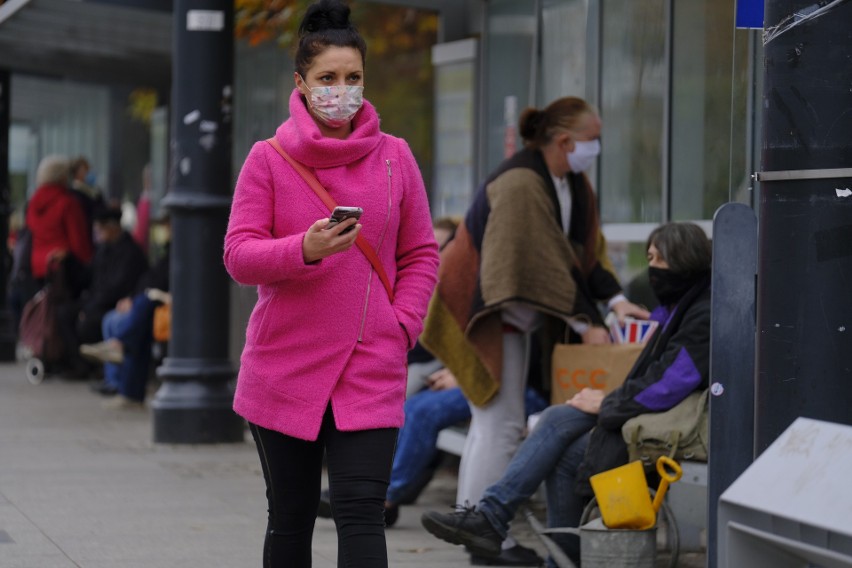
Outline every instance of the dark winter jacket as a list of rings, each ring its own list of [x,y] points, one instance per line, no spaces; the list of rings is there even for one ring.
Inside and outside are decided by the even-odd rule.
[[[694,391],[707,389],[709,378],[710,306],[710,278],[709,274],[697,282],[671,310],[664,307],[657,308],[651,318],[662,321],[622,385],[603,399],[596,428],[592,432],[584,460],[577,472],[577,492],[583,495],[593,495],[588,480],[591,475],[626,464],[628,460],[626,445],[622,437],[621,428],[626,421],[641,414],[666,411],[675,406]]]
[[[139,246],[127,232],[122,232],[121,237],[114,243],[103,243],[98,246],[92,266],[92,286],[84,293],[82,309],[88,317],[100,317],[108,311],[114,308],[119,300],[132,295],[141,276],[148,268],[147,259]]]
[[[167,245],[161,258],[144,273],[137,283],[135,290],[136,294],[143,293],[148,289],[157,289],[168,292],[170,284],[169,278],[170,270],[170,245]]]

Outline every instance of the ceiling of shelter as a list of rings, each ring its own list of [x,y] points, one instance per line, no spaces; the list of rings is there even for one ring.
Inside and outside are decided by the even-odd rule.
[[[87,83],[145,86],[166,89],[171,79],[172,16],[171,12],[73,0],[0,0],[0,68],[19,74]],[[25,108],[11,109],[13,120],[27,120],[27,109],[50,104],[51,94],[39,91],[18,95],[15,99],[27,101]]]

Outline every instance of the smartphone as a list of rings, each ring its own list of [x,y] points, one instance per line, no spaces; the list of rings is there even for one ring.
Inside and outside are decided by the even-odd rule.
[[[327,225],[326,229],[330,229],[337,224],[349,218],[359,219],[363,213],[363,209],[359,207],[350,207],[336,206],[331,215],[329,224]],[[341,234],[347,233],[354,229],[355,225],[353,224],[341,232]]]

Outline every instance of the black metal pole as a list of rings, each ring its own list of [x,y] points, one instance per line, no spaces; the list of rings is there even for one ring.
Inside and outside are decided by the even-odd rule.
[[[152,402],[154,441],[162,443],[208,443],[244,441],[244,423],[231,409],[233,393],[230,383],[236,374],[228,356],[229,300],[229,279],[222,263],[222,249],[231,199],[231,97],[233,73],[233,0],[176,0],[174,6],[174,29],[171,175],[169,193],[163,204],[170,209],[172,232],[170,285],[173,297],[171,337],[168,356],[157,372],[163,383]]]
[[[852,58],[848,55],[852,39],[852,2],[814,3],[806,8],[801,0],[767,0],[765,14],[765,75],[759,236],[757,374],[755,441],[756,455],[762,452],[799,416],[852,425],[852,218]],[[820,18],[813,11],[828,8]]]
[[[16,331],[13,325],[14,319],[8,308],[7,298],[9,267],[9,256],[5,248],[5,241],[9,231],[9,216],[11,212],[10,193],[9,146],[9,132],[11,124],[11,87],[10,74],[8,70],[0,69],[0,234],[3,240],[2,261],[0,265],[0,362],[14,361],[16,357]]]

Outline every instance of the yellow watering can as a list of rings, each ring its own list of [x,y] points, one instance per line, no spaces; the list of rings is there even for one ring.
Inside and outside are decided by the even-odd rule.
[[[634,461],[626,465],[594,475],[590,479],[604,525],[611,529],[628,529],[641,530],[653,527],[656,523],[656,515],[662,503],[669,484],[678,481],[682,476],[682,470],[678,463],[669,457],[663,456],[657,460],[656,469],[662,479],[652,503],[641,461]]]

